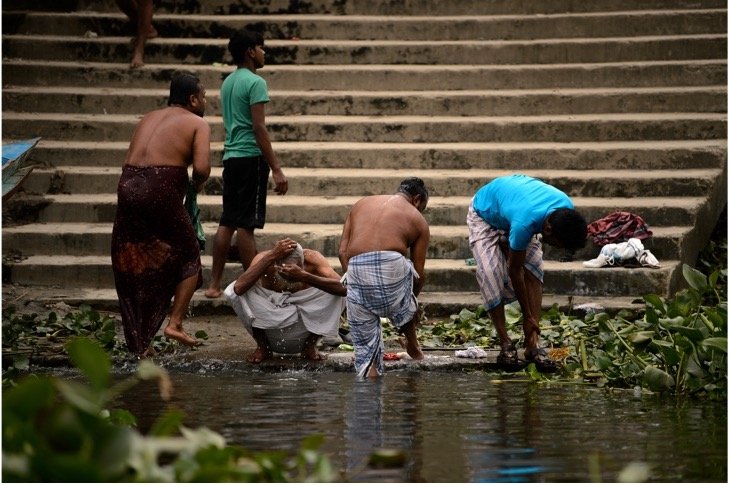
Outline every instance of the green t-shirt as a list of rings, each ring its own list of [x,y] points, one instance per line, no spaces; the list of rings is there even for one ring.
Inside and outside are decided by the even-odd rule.
[[[226,135],[224,145],[224,160],[234,157],[247,157],[258,156],[262,153],[256,142],[252,126],[251,105],[269,102],[268,91],[266,81],[260,76],[245,68],[239,68],[228,76],[222,84],[220,92],[223,119]]]

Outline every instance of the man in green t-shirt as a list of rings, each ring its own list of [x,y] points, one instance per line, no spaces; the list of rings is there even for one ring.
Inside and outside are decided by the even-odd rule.
[[[288,182],[272,148],[265,122],[265,105],[269,100],[266,81],[255,72],[264,65],[264,41],[260,33],[244,29],[236,32],[231,38],[228,46],[237,69],[224,80],[220,92],[222,112],[226,136],[224,145],[223,166],[223,209],[213,247],[213,261],[211,278],[205,297],[214,298],[221,296],[221,280],[232,238],[235,231],[238,250],[244,269],[248,268],[257,252],[254,236],[254,228],[264,228],[268,177],[271,170],[276,194],[283,195],[288,191]]]

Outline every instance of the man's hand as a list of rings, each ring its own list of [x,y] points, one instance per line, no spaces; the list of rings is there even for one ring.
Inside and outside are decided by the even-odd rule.
[[[297,242],[289,238],[284,238],[286,239],[279,240],[274,246],[271,252],[274,260],[277,261],[284,258],[293,252],[296,247]]]
[[[272,175],[275,185],[274,192],[280,195],[285,195],[288,190],[288,181],[281,169],[277,171],[272,171]]]
[[[292,281],[303,281],[307,273],[303,268],[297,265],[293,264],[284,264],[277,267],[280,275],[285,279]]]

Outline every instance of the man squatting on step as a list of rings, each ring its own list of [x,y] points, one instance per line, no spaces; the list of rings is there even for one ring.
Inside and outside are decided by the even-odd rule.
[[[238,30],[230,39],[228,47],[237,69],[224,80],[220,92],[222,114],[225,132],[223,163],[223,210],[214,240],[211,279],[204,296],[215,299],[221,295],[221,281],[233,234],[236,233],[236,243],[243,268],[248,268],[257,252],[253,230],[264,228],[268,179],[270,170],[277,194],[284,195],[288,189],[288,182],[272,147],[265,121],[265,105],[269,100],[266,81],[255,72],[264,66],[264,40],[260,33],[247,30]]]
[[[518,353],[506,330],[504,303],[518,300],[522,311],[525,340],[525,359],[535,363],[539,371],[548,372],[556,370],[556,364],[549,359],[544,348],[539,348],[539,323],[542,307],[543,271],[543,258],[542,243],[565,249],[574,250],[585,245],[587,226],[585,219],[576,211],[570,198],[560,190],[537,179],[523,175],[512,175],[497,178],[480,188],[472,199],[467,217],[470,246],[477,264],[476,275],[485,307],[494,323],[501,342],[501,350],[496,361],[508,371],[518,367]],[[537,238],[541,234],[542,242]]]
[[[340,317],[345,306],[346,289],[340,281],[340,277],[329,264],[324,256],[315,250],[303,249],[296,241],[287,238],[277,242],[271,250],[261,252],[255,256],[250,267],[225,289],[224,293],[247,330],[257,342],[257,348],[248,361],[252,363],[259,363],[271,356],[272,352],[283,353],[302,353],[308,360],[323,360],[322,356],[316,351],[316,344],[321,335],[337,336]]]
[[[347,289],[347,314],[355,351],[355,371],[360,378],[383,375],[383,356],[384,348],[380,318],[385,317],[389,318],[397,330],[405,335],[407,352],[413,359],[420,360],[424,357],[417,340],[416,327],[420,319],[420,312],[416,298],[424,284],[424,266],[430,235],[428,224],[422,214],[428,202],[428,193],[422,180],[418,178],[410,178],[402,181],[395,194],[367,196],[353,206],[344,224],[339,251],[339,258],[345,275],[343,281]]]
[[[199,342],[182,330],[183,319],[194,291],[202,285],[202,273],[198,241],[189,216],[182,203],[189,183],[188,166],[192,164],[195,188],[199,192],[210,173],[210,126],[203,120],[206,104],[205,90],[197,77],[187,72],[174,75],[171,83],[168,107],[150,112],[143,117],[134,131],[119,180],[117,210],[113,227],[111,253],[113,270],[127,345],[133,353],[146,354],[152,350],[150,346],[166,315],[174,294],[174,301],[164,335],[192,347]]]

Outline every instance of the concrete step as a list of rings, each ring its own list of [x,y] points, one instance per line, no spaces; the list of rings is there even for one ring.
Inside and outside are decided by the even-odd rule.
[[[409,15],[353,15],[343,16],[302,14],[246,15],[204,15],[192,13],[170,14],[155,12],[154,25],[162,38],[229,38],[237,28],[261,28],[265,39],[296,39],[363,40],[368,39],[391,40],[531,39],[542,38],[639,36],[654,35],[722,33],[727,31],[727,11],[723,9],[694,9],[690,10],[652,10],[587,13],[567,13],[540,15]],[[4,11],[4,33],[28,35],[73,35],[82,36],[90,32],[100,36],[133,35],[133,26],[121,12],[31,12],[33,11]]]
[[[604,0],[600,2],[575,2],[571,0],[554,0],[550,2],[536,2],[532,0],[497,0],[486,2],[479,0],[465,0],[458,2],[445,2],[437,0],[413,0],[406,2],[394,2],[390,0],[374,0],[366,2],[355,0],[313,0],[306,2],[292,2],[288,0],[258,0],[243,2],[232,2],[228,0],[212,0],[191,4],[183,3],[172,0],[163,0],[156,3],[157,10],[163,12],[218,14],[277,14],[294,13],[301,14],[328,13],[340,15],[374,14],[383,15],[441,15],[445,14],[478,15],[511,14],[545,14],[565,12],[597,12],[623,10],[647,10],[693,8],[726,8],[726,3],[720,0],[637,0],[630,2],[623,0]],[[74,9],[104,11],[117,11],[116,3],[111,0],[29,0],[23,4],[24,8],[65,11]]]
[[[344,64],[438,64],[448,60],[449,64],[524,64],[585,63],[704,59],[719,59],[727,57],[727,36],[723,34],[694,34],[686,35],[566,39],[429,41],[378,40],[266,40],[266,57],[268,65],[295,64],[339,65]],[[102,62],[122,56],[130,56],[132,48],[129,37],[91,37],[39,35],[2,35],[4,56],[25,59],[81,59],[94,62]],[[231,58],[227,49],[228,39],[190,38],[158,38],[148,40],[145,49],[145,62],[157,63],[208,64],[226,62]]]
[[[698,196],[707,194],[718,181],[723,172],[720,168],[709,169],[663,170],[620,171],[612,170],[525,170],[521,172],[541,179],[562,190],[572,197],[629,197],[635,193],[650,194],[655,197]],[[401,180],[414,175],[414,169],[296,168],[287,168],[286,173],[289,183],[289,194],[307,196],[361,196],[394,192]],[[23,185],[25,192],[38,194],[55,193],[90,194],[115,193],[122,167],[100,167],[66,166],[59,169],[35,169]],[[431,169],[422,173],[416,172],[424,181],[431,196],[449,197],[475,193],[480,187],[497,177],[512,174],[509,170],[488,170],[474,168],[470,170],[447,170]],[[205,187],[205,193],[209,195],[223,194],[222,167],[213,167],[210,178]]]
[[[101,194],[62,194],[31,196],[19,194],[4,204],[9,213],[28,222],[84,222],[113,222],[116,211],[116,193]],[[588,221],[596,220],[614,211],[627,211],[640,215],[652,225],[673,226],[684,226],[696,224],[697,215],[707,204],[708,196],[690,197],[574,198],[574,204]],[[267,198],[267,223],[314,224],[342,224],[353,204],[359,200],[361,196],[276,196],[272,194]],[[471,200],[471,195],[456,197],[431,197],[425,216],[430,225],[461,225],[465,223],[466,213]],[[221,213],[221,196],[201,195],[198,199],[202,221],[218,221]]]
[[[692,86],[687,87],[506,90],[414,91],[270,91],[271,102],[266,105],[267,116],[304,115],[347,115],[390,116],[403,114],[441,116],[457,113],[463,116],[478,116],[487,113],[493,116],[515,116],[535,114],[571,114],[649,112],[727,112],[727,86]],[[5,111],[12,112],[78,113],[91,114],[140,114],[166,105],[169,89],[120,89],[101,87],[87,87],[25,86],[2,89],[2,101]],[[209,115],[221,113],[219,91],[208,88],[206,96],[208,102],[206,110]]]
[[[564,142],[587,141],[699,139],[724,139],[727,135],[727,117],[725,113],[632,113],[622,114],[523,116],[498,117],[494,116],[439,116],[267,116],[267,127],[272,141],[308,140],[314,141],[403,142],[429,143],[433,142],[532,141],[551,141]],[[140,117],[133,115],[98,115],[67,113],[25,113],[3,112],[3,137],[28,138],[37,136],[61,140],[77,138],[81,132],[88,141],[126,140],[130,138]],[[212,139],[224,139],[225,135],[221,116],[207,116]]]
[[[3,228],[2,244],[4,255],[45,255],[49,254],[78,256],[87,255],[104,255],[110,252],[112,223],[42,223]],[[305,224],[267,223],[264,229],[256,232],[257,247],[262,250],[272,247],[275,242],[286,237],[292,237],[304,246],[333,257],[337,255],[343,224]],[[427,257],[434,259],[465,259],[473,257],[468,242],[468,235],[465,220],[459,225],[430,227],[430,240]],[[649,224],[654,236],[643,241],[644,247],[649,250],[660,260],[680,259],[680,248],[685,240],[691,236],[692,227],[668,227]],[[203,255],[211,255],[217,227],[217,222],[207,222],[203,224],[207,241]],[[601,250],[590,242],[573,256],[575,261],[584,261],[595,258]],[[557,260],[565,254],[561,251],[545,245],[545,259]]]
[[[601,296],[635,294],[642,295],[650,293],[664,295],[671,282],[681,273],[680,262],[670,260],[661,262],[662,267],[658,269],[642,268],[586,268],[579,262],[569,262],[545,261],[545,293],[574,294],[584,296]],[[4,279],[6,283],[43,286],[62,285],[72,281],[76,287],[113,288],[114,282],[110,256],[67,256],[60,258],[55,255],[43,256],[31,256],[19,262],[3,262]],[[427,259],[425,268],[426,276],[424,291],[444,292],[449,291],[479,291],[474,275],[475,266],[468,266],[463,260]],[[231,282],[241,273],[240,263],[226,263],[223,280]],[[209,280],[212,257],[202,256],[204,281]],[[337,258],[329,257],[329,263],[341,274],[341,269]]]
[[[408,168],[422,170],[438,168],[445,169],[469,169],[478,167],[483,169],[528,170],[548,167],[558,170],[582,170],[594,166],[609,170],[641,169],[648,170],[678,170],[723,167],[726,160],[727,139],[719,140],[651,140],[600,142],[577,142],[557,143],[553,142],[485,143],[365,143],[343,142],[274,142],[273,146],[285,169],[297,167],[330,168]],[[32,153],[31,159],[42,165],[60,167],[75,165],[122,167],[129,141],[106,142],[42,139]],[[221,166],[222,142],[212,142],[211,147],[211,164]]]
[[[69,288],[68,286],[26,287],[18,285],[13,287],[24,298],[30,298],[34,301],[48,306],[60,302],[76,307],[86,304],[99,311],[119,312],[119,303],[115,288]],[[638,312],[644,309],[645,305],[641,298],[612,296],[603,297],[545,294],[543,298],[543,309],[550,309],[554,304],[569,315],[582,315],[589,308],[614,314],[621,310],[629,309]],[[447,318],[451,315],[457,314],[464,308],[474,310],[482,303],[480,294],[476,292],[422,292],[418,298],[427,319],[440,318]],[[227,314],[231,316],[231,323],[235,322],[235,313],[225,297],[211,299],[205,298],[202,288],[194,294],[190,304],[190,312],[191,316]],[[5,304],[15,304],[11,300]]]
[[[267,80],[271,90],[296,90],[312,87],[322,90],[354,90],[379,91],[385,86],[427,90],[441,90],[446,86],[454,90],[524,89],[622,87],[689,86],[727,85],[727,63],[725,59],[707,60],[659,61],[569,64],[477,65],[353,65],[349,64],[324,66],[306,65],[289,65],[267,66],[258,72]],[[233,70],[232,66],[220,65],[159,64],[149,62],[139,69],[129,69],[128,62],[94,62],[71,60],[24,60],[4,53],[3,66],[3,86],[93,86],[115,88],[167,88],[172,75],[176,70],[194,70],[204,85],[214,89],[218,87],[223,77]],[[111,59],[121,60],[119,55]]]

